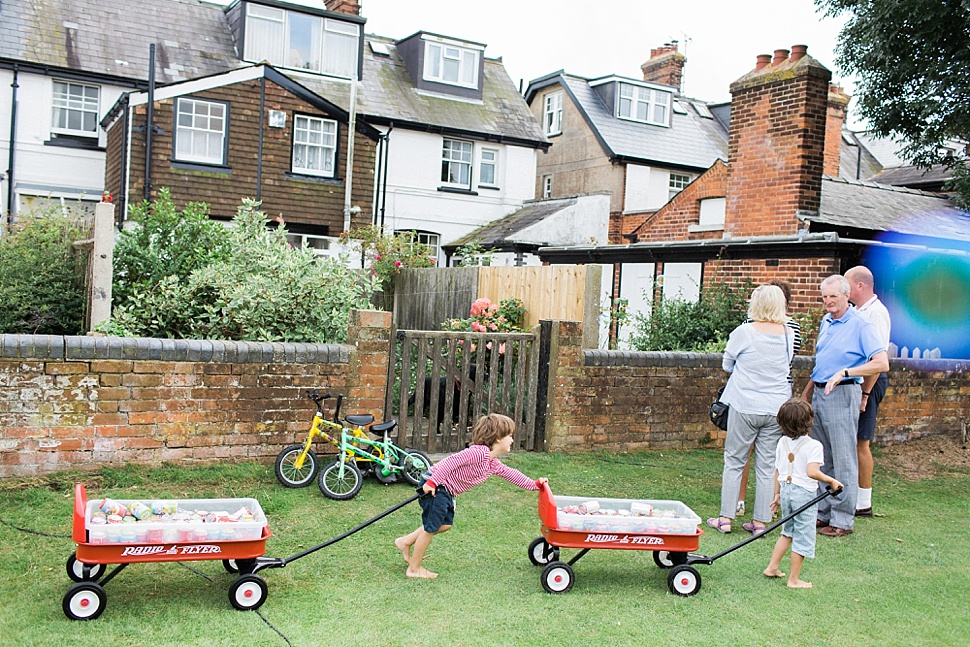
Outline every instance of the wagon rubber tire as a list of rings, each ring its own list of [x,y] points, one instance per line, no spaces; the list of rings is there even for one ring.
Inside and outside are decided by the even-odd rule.
[[[546,565],[541,574],[541,582],[543,587],[546,592],[556,594],[566,593],[571,589],[575,582],[575,578],[574,573],[570,565],[561,561],[553,561]]]
[[[239,572],[239,568],[237,563],[235,559],[223,559],[222,563],[227,573],[235,574]]]
[[[344,475],[342,479],[339,475],[340,465],[340,460],[331,463],[320,470],[318,481],[319,488],[324,495],[335,500],[350,500],[361,490],[363,477],[360,471],[353,462],[344,463]]]
[[[655,563],[659,568],[666,569],[682,564],[686,563],[687,559],[686,553],[663,550],[653,551],[653,558]]]
[[[289,488],[299,488],[308,486],[317,475],[319,468],[319,463],[315,453],[311,450],[307,454],[302,467],[298,471],[294,464],[299,455],[303,450],[303,444],[295,444],[282,449],[275,462],[275,474],[281,484]]]
[[[404,449],[398,461],[401,472],[407,482],[413,486],[418,486],[422,478],[422,474],[431,470],[432,466],[432,462],[428,456],[423,452],[411,449]]]
[[[540,566],[559,559],[559,548],[553,546],[547,542],[542,536],[533,540],[529,545],[528,554],[529,558],[533,565]]]
[[[260,576],[253,574],[246,574],[238,577],[229,587],[229,599],[231,604],[235,609],[243,611],[258,609],[265,601],[268,592],[266,583]]]
[[[77,583],[70,587],[63,599],[62,607],[65,614],[70,620],[92,620],[98,618],[103,612],[106,606],[107,598],[104,588],[95,582],[85,582]]]
[[[76,553],[72,553],[68,558],[66,564],[66,570],[68,575],[73,582],[96,581],[104,574],[105,569],[105,565],[101,564],[90,564],[90,576],[85,578],[83,572],[84,564],[77,560]]]
[[[701,577],[698,571],[690,565],[682,564],[671,569],[667,579],[670,592],[681,596],[688,597],[696,594],[701,589]]]

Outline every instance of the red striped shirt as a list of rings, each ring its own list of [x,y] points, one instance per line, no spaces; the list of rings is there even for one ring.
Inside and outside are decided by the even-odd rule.
[[[523,489],[538,490],[539,488],[534,479],[529,478],[521,472],[504,464],[496,458],[490,458],[490,448],[483,445],[473,445],[450,456],[433,466],[430,484],[437,486],[443,484],[454,497],[482,483],[492,475],[496,475]]]

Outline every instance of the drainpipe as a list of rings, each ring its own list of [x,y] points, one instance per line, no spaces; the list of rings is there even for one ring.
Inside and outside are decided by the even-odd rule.
[[[261,202],[261,182],[263,153],[263,145],[264,127],[266,118],[265,113],[266,81],[265,70],[263,67],[263,76],[261,77],[260,92],[260,105],[259,132],[256,181],[255,200]]]
[[[14,169],[16,134],[16,124],[18,101],[18,66],[14,64],[13,71],[11,114],[9,147],[7,177],[8,188],[7,205],[7,221],[8,227],[12,225],[14,220]]]
[[[346,170],[344,204],[344,221],[343,232],[350,231],[352,213],[351,200],[353,172],[354,144],[356,121],[356,114],[357,92],[358,81],[355,77],[351,82],[350,103],[346,165]]]
[[[388,171],[389,155],[390,136],[395,124],[391,122],[387,131],[384,136],[384,146],[383,150],[384,166],[384,170],[382,178],[383,184],[381,191],[380,222],[380,226],[383,230],[385,223],[385,215]]]
[[[153,123],[153,110],[155,83],[155,45],[154,43],[149,46],[149,81],[147,111],[146,132],[145,174],[144,179],[143,200],[150,201],[151,179],[151,166]]]

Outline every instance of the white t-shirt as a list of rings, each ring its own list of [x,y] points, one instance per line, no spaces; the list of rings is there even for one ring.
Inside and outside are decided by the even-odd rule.
[[[887,351],[890,342],[891,322],[888,310],[875,294],[866,303],[856,308],[857,312],[874,325],[881,341]]]
[[[819,482],[807,475],[807,467],[809,463],[818,463],[821,467],[824,456],[823,447],[820,442],[806,435],[794,440],[784,436],[779,440],[776,449],[775,465],[778,472],[778,479],[780,483],[788,482],[789,474],[791,478],[791,483],[813,492],[817,489]],[[794,462],[789,461],[789,454],[794,454]]]

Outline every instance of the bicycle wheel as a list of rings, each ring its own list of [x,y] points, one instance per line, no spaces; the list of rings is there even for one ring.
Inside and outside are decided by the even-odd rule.
[[[423,474],[431,469],[432,463],[429,457],[421,451],[409,449],[404,449],[399,458],[397,464],[407,482],[415,486],[419,485]]]
[[[353,462],[348,462],[343,465],[343,476],[340,475],[341,465],[339,460],[333,462],[321,469],[318,479],[318,484],[323,494],[329,498],[337,500],[347,500],[353,498],[360,490],[362,486],[362,474]]]
[[[319,469],[319,464],[315,453],[311,450],[306,454],[301,466],[297,468],[296,463],[303,450],[303,444],[297,444],[286,447],[278,456],[275,463],[275,473],[280,483],[286,487],[293,488],[305,487],[311,483],[316,476]]]

